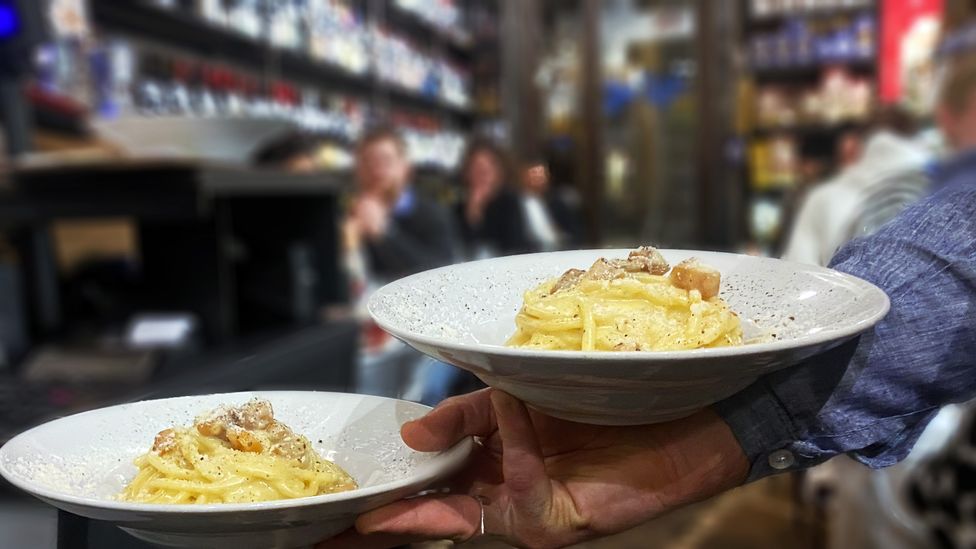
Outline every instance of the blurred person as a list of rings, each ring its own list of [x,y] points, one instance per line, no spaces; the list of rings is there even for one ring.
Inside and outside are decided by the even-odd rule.
[[[518,196],[510,187],[511,170],[507,155],[500,147],[488,139],[476,138],[469,145],[461,165],[460,173],[465,191],[464,199],[458,204],[456,216],[467,258],[474,259],[525,252],[530,250],[528,238]],[[423,404],[434,406],[449,397],[482,388],[484,384],[471,373],[430,358],[417,373],[408,396],[414,396]]]
[[[457,259],[455,232],[448,213],[436,203],[415,192],[411,185],[412,167],[407,155],[407,144],[399,134],[388,128],[380,128],[369,132],[357,146],[355,170],[357,189],[343,227],[347,248],[365,251],[369,274],[376,279],[388,281],[421,271],[449,264]]]
[[[904,459],[940,407],[976,396],[976,242],[976,78],[957,72],[967,67],[956,66],[951,82],[971,82],[966,93],[946,92],[942,104],[949,116],[938,116],[958,154],[934,172],[934,194],[911,206],[872,235],[852,240],[838,251],[830,266],[876,284],[889,295],[892,310],[870,332],[788,369],[769,374],[736,395],[684,419],[656,425],[611,427],[576,424],[536,414],[515,398],[491,389],[448,400],[428,415],[402,427],[403,441],[419,451],[440,451],[469,436],[483,437],[467,470],[456,478],[456,492],[450,496],[414,498],[374,510],[358,518],[355,529],[320,546],[328,548],[376,548],[425,539],[465,540],[487,533],[523,547],[560,547],[629,529],[668,511],[765,476],[808,468],[844,453],[873,468],[888,467]]]
[[[472,142],[467,151],[460,171],[465,191],[464,200],[459,204],[457,215],[468,257],[472,258],[520,253],[530,250],[525,221],[518,195],[512,187],[511,168],[506,153],[497,145],[486,139],[480,139]]]
[[[825,266],[841,246],[852,238],[872,232],[893,217],[908,205],[926,195],[928,184],[925,168],[931,159],[929,153],[912,140],[915,128],[908,114],[894,107],[888,107],[879,112],[874,130],[865,143],[862,151],[854,139],[842,141],[839,151],[840,173],[834,178],[811,189],[802,201],[783,253],[783,259]]]
[[[581,231],[580,214],[562,192],[552,189],[550,174],[546,163],[541,160],[531,160],[523,164],[521,175],[521,203],[525,218],[527,234],[534,251],[549,251],[578,247],[581,242]]]
[[[507,155],[498,145],[487,139],[474,139],[465,153],[460,172],[465,189],[464,199],[457,207],[457,219],[467,258],[474,259],[531,251],[518,196],[510,186],[511,170]],[[413,396],[423,404],[434,406],[449,397],[482,388],[484,384],[471,373],[430,358],[417,373],[408,396]]]
[[[919,456],[911,468],[900,472],[898,480],[908,485],[910,504],[928,536],[924,541],[946,549],[972,548],[975,542],[976,518],[972,510],[976,477],[973,458],[976,441],[976,403],[971,401],[964,406],[943,410],[938,417],[957,429],[950,436],[944,433]],[[960,29],[955,35],[962,38],[965,49],[947,61],[946,75],[940,92],[936,116],[945,141],[955,153],[955,157],[937,168],[936,190],[940,190],[953,180],[968,177],[976,179],[976,21]],[[970,301],[970,315],[975,302]],[[948,444],[940,444],[948,438]]]
[[[397,132],[389,128],[381,127],[368,132],[361,140],[356,149],[356,189],[342,227],[345,264],[350,276],[353,299],[366,323],[366,352],[362,356],[356,372],[356,392],[375,395],[420,400],[423,375],[430,361],[418,352],[394,340],[369,320],[363,308],[371,290],[400,277],[452,263],[458,258],[454,228],[447,210],[415,191],[411,184],[412,169],[406,143]]]
[[[845,170],[860,161],[863,157],[865,145],[864,140],[864,136],[859,131],[845,131],[840,136],[838,140],[837,151],[837,165],[840,170]]]
[[[299,132],[290,132],[265,142],[254,151],[251,156],[251,163],[257,167],[277,169],[298,173],[314,172],[317,168],[316,156],[320,143],[310,136]]]
[[[958,423],[960,412],[957,407],[946,407],[937,417],[907,459],[896,467],[876,472],[866,470],[850,459],[839,458],[808,472],[805,489],[810,498],[823,500],[831,527],[828,546],[837,549],[851,546],[897,548],[927,547],[931,540],[900,497],[907,479],[921,460],[943,445]],[[898,113],[890,117],[886,125],[897,129],[898,148],[869,140],[867,153],[873,156],[857,164],[828,187],[818,195],[811,195],[811,209],[816,208],[820,224],[805,227],[807,234],[798,233],[797,238],[823,239],[821,254],[829,253],[828,238],[847,239],[872,232],[895,216],[909,203],[919,199],[928,192],[929,180],[924,173],[925,163],[932,158],[931,150],[913,141],[907,141],[911,125],[900,122]],[[965,98],[976,90],[968,80],[976,74],[976,68],[957,64],[944,88],[937,112],[938,122],[945,139],[960,156],[945,165],[950,166],[966,157],[966,151],[976,148],[976,142],[969,127],[973,120]],[[812,261],[795,248],[784,257],[791,259]],[[823,226],[830,220],[835,226]]]

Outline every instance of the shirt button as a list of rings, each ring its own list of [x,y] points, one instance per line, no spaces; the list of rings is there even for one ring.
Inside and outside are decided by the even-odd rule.
[[[787,469],[795,464],[796,460],[792,452],[782,449],[771,453],[768,458],[768,464],[773,468],[779,470]]]

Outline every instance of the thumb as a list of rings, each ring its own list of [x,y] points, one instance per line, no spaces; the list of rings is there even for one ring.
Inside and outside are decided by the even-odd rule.
[[[491,389],[484,389],[476,392],[447,399],[425,416],[417,420],[405,423],[401,429],[401,434],[405,443],[415,450],[429,452],[447,449],[466,437],[475,436],[488,437],[495,429],[495,422],[490,397]]]
[[[547,474],[544,459],[536,432],[527,408],[522,402],[503,392],[495,390],[490,394],[495,413],[502,450],[502,464],[505,486],[518,515],[522,518],[532,521],[545,518],[552,500],[552,484]]]

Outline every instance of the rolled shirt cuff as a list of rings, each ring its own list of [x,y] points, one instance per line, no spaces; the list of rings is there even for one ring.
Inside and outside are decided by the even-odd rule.
[[[750,471],[746,482],[751,482],[775,474],[811,467],[832,457],[804,442],[797,436],[797,430],[786,410],[763,378],[741,392],[711,406],[716,413],[728,424],[743,450],[750,464]]]

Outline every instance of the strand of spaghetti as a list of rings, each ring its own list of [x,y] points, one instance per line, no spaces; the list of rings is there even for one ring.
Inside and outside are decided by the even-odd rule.
[[[293,477],[308,481],[317,476],[317,472],[281,463],[269,457],[262,456],[261,463],[241,463],[236,465],[236,469],[245,474],[267,478]]]
[[[142,490],[146,483],[154,473],[152,469],[144,468],[139,471],[134,479],[126,489],[126,494],[131,495],[139,494]]]
[[[210,437],[202,436],[195,432],[195,439],[199,446],[201,446],[206,452],[212,452],[222,450],[229,450],[230,448],[221,440]]]
[[[174,464],[168,462],[157,454],[153,453],[149,453],[147,456],[147,460],[150,465],[161,472],[168,477],[171,477],[184,480],[190,480],[193,475],[192,471],[178,467]]]
[[[306,492],[304,484],[302,485],[302,489],[296,489],[287,482],[279,480],[279,481],[272,482],[272,486],[282,494],[289,498],[305,497],[311,495],[313,495]]]
[[[538,305],[533,301],[527,301],[522,311],[524,314],[534,318],[547,320],[552,319],[558,319],[564,317],[564,311],[560,308],[558,303],[549,303],[545,306]]]
[[[150,487],[176,491],[187,490],[191,490],[202,493],[217,494],[223,493],[230,489],[238,487],[246,483],[247,479],[243,477],[233,477],[227,481],[220,483],[207,484],[207,483],[164,478],[155,479],[149,482]]]
[[[568,318],[542,320],[520,314],[517,318],[517,322],[520,327],[529,331],[551,332],[578,329],[582,328],[582,320],[578,318],[573,318],[571,314]]]
[[[595,343],[596,327],[593,316],[592,306],[589,300],[584,299],[580,301],[579,307],[583,325],[581,348],[584,351],[590,351],[595,349]]]

